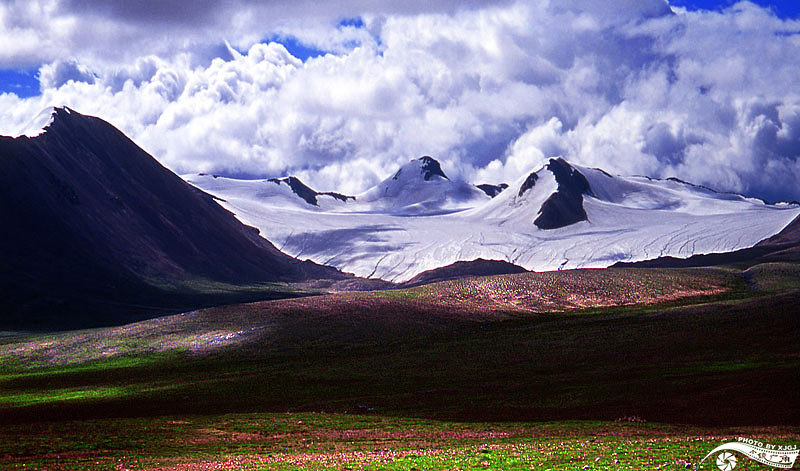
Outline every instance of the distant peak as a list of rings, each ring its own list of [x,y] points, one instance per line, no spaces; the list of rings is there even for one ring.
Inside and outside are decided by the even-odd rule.
[[[574,167],[565,159],[562,157],[551,157],[548,162],[547,167],[550,168],[550,166],[556,166],[567,169],[566,168],[570,169],[574,171]]]
[[[580,194],[594,195],[588,182],[583,174],[561,157],[551,158],[546,166],[549,171],[553,173],[559,185],[560,189],[565,186],[571,191]]]
[[[424,156],[417,159],[412,160],[408,163],[404,165],[393,175],[392,180],[399,180],[401,177],[415,179],[414,175],[421,175],[424,181],[430,181],[436,177],[440,177],[444,179],[449,180],[443,171],[439,162],[435,159],[429,156]]]
[[[499,194],[503,191],[508,188],[509,185],[505,183],[501,183],[497,185],[489,184],[480,184],[475,186],[481,190],[489,196],[493,198]]]
[[[435,159],[429,156],[424,156],[418,159],[423,176],[424,180],[428,181],[435,176],[439,176],[449,180],[442,170],[439,162]]]
[[[304,200],[309,204],[315,206],[319,206],[318,201],[318,196],[328,196],[340,201],[346,202],[350,199],[355,200],[355,196],[350,196],[334,192],[319,192],[307,186],[298,178],[294,176],[287,176],[289,177],[267,179],[268,181],[279,185],[283,183],[289,186],[292,191],[298,196]]]
[[[555,229],[582,221],[588,220],[583,204],[583,195],[594,196],[588,181],[584,175],[562,158],[550,158],[546,167],[553,175],[557,184],[557,191],[550,195],[540,208],[539,215],[533,223],[540,229]]]
[[[317,192],[306,185],[299,179],[295,175],[282,178],[272,178],[267,181],[280,185],[282,183],[289,186],[292,191],[298,196],[304,200],[309,204],[314,206],[318,206],[317,197]]]

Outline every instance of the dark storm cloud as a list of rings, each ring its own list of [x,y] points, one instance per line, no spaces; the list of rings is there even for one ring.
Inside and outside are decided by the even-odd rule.
[[[165,22],[190,25],[211,21],[221,14],[226,14],[232,7],[234,2],[210,0],[125,0],[115,1],[93,0],[63,0],[61,6],[63,13],[79,15],[102,16],[113,18],[118,21],[138,23]]]
[[[322,2],[315,0],[270,0],[264,1],[220,0],[64,0],[59,4],[63,12],[71,14],[105,16],[117,21],[138,23],[165,22],[177,24],[194,25],[202,23],[218,24],[237,13],[252,14],[269,14],[273,18],[262,18],[267,21],[278,19],[299,19],[305,17],[330,17],[335,19],[367,13],[376,14],[412,14],[436,12],[446,12],[451,13],[459,9],[483,7],[489,5],[507,4],[509,1],[496,1],[490,2],[478,0],[457,1],[453,0],[431,2],[418,0],[404,1],[390,1],[356,0],[332,2]]]

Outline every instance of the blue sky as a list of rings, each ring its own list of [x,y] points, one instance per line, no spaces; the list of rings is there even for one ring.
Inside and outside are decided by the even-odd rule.
[[[318,57],[325,54],[323,50],[304,44],[294,36],[274,36],[267,42],[277,42],[282,44],[290,54],[304,62],[311,58]]]
[[[273,35],[267,42],[277,42],[286,47],[287,51],[297,58],[304,62],[311,58],[318,57],[324,55],[327,51],[304,43],[294,36],[290,35]],[[364,28],[365,25],[362,18],[357,17],[347,18],[339,20],[336,26],[339,29],[348,27],[357,28]]]
[[[37,77],[37,70],[0,69],[0,93],[7,92],[14,93],[23,98],[37,95],[40,93],[39,86],[39,81]]]

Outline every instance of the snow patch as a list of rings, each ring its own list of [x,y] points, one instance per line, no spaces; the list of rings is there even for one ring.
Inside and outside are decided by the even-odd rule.
[[[37,115],[13,135],[10,137],[20,137],[25,136],[31,138],[37,137],[45,132],[55,119],[58,109],[55,107],[48,107],[39,112]]]

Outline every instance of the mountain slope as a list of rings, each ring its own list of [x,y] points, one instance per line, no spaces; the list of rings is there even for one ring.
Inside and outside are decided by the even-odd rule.
[[[196,187],[205,189],[212,194],[219,191],[226,193],[230,198],[248,198],[257,200],[268,205],[280,205],[290,208],[313,211],[342,209],[352,205],[356,197],[334,192],[320,192],[313,189],[294,176],[256,180],[237,180],[219,176],[202,173],[182,175],[183,179]]]
[[[313,276],[337,275],[332,271],[286,257],[259,235],[257,230],[243,225],[205,193],[170,172],[111,125],[97,118],[84,116],[65,107],[52,110],[49,125],[35,137],[0,137],[0,212],[8,228],[2,236],[4,250],[1,259],[0,286],[5,294],[2,323],[30,323],[64,307],[65,301],[80,312],[82,302],[147,305],[174,305],[165,286],[193,282],[252,283],[301,280]],[[101,317],[88,323],[116,321],[98,311],[89,317]]]
[[[427,157],[408,163],[396,173],[352,201],[323,208],[311,208],[294,195],[259,197],[263,183],[219,178],[209,187],[210,180],[190,180],[225,201],[221,203],[245,223],[257,227],[284,252],[323,263],[363,276],[402,283],[427,270],[476,259],[499,260],[533,270],[606,267],[618,262],[632,262],[666,256],[686,258],[696,254],[720,253],[751,247],[783,230],[800,212],[800,206],[787,204],[770,205],[756,199],[722,193],[673,179],[661,180],[644,177],[613,176],[601,170],[573,165],[563,159],[551,159],[544,167],[522,176],[493,198],[468,183],[449,180],[439,164],[433,165]]]

